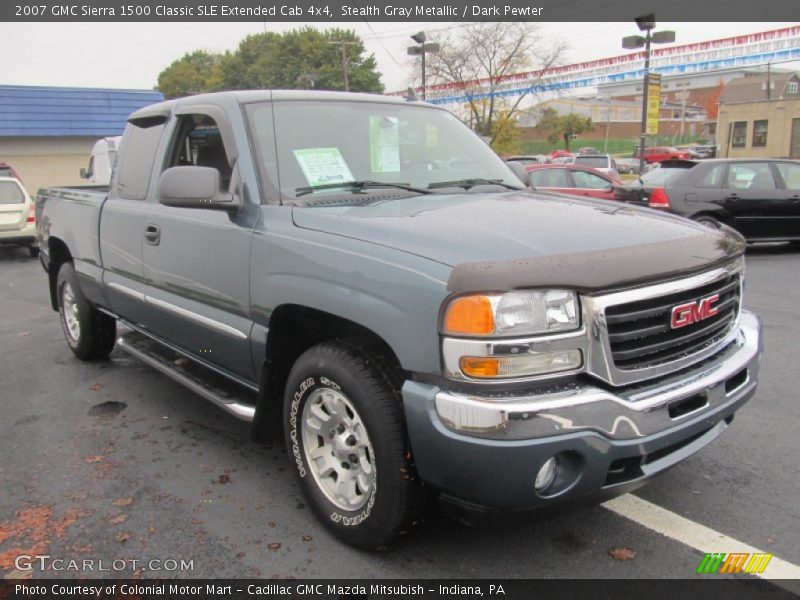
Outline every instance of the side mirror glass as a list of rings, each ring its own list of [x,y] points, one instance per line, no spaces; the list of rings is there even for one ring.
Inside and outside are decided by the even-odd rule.
[[[218,169],[210,167],[192,166],[177,166],[165,170],[159,179],[158,188],[159,201],[163,204],[174,207],[237,210],[242,206],[240,198],[234,194],[220,191],[220,174]]]

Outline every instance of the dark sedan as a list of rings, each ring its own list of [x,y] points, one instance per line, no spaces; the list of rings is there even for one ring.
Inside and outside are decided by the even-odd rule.
[[[698,161],[680,160],[670,160],[659,164],[636,179],[614,188],[615,199],[633,204],[648,205],[650,196],[653,189],[666,187],[668,183],[687,169],[693,168]]]
[[[642,199],[650,207],[668,211],[717,228],[723,223],[736,229],[749,241],[779,241],[786,240],[800,242],[800,161],[768,159],[712,159],[701,162],[689,169],[678,170],[676,174],[669,174],[669,170],[656,169],[644,177],[663,177],[663,185],[642,185]]]

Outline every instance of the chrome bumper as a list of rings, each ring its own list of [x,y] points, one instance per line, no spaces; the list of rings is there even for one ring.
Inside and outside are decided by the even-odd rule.
[[[455,432],[488,439],[507,440],[531,439],[580,431],[596,431],[610,438],[620,440],[638,439],[679,425],[684,420],[733,402],[754,391],[757,382],[758,366],[761,352],[760,325],[756,315],[742,310],[737,334],[733,342],[713,356],[674,375],[612,390],[580,383],[551,388],[533,395],[510,397],[485,397],[440,391],[435,396],[436,413],[444,426]]]

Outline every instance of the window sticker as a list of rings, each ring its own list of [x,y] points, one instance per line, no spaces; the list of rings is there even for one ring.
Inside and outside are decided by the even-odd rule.
[[[370,146],[371,172],[375,173],[400,172],[399,124],[398,118],[394,117],[370,116]]]
[[[309,148],[305,149],[294,150],[294,154],[310,186],[350,182],[355,180],[343,156],[338,148]]]

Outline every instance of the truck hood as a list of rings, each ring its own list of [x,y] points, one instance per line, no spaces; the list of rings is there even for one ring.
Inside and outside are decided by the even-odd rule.
[[[731,229],[714,230],[675,216],[610,201],[586,200],[564,196],[520,191],[503,193],[474,193],[421,196],[380,201],[369,205],[298,207],[293,210],[293,221],[298,227],[356,239],[424,257],[454,267],[447,285],[451,291],[500,290],[534,286],[563,286],[584,291],[603,289],[690,273],[729,261],[744,251],[744,239]]]

